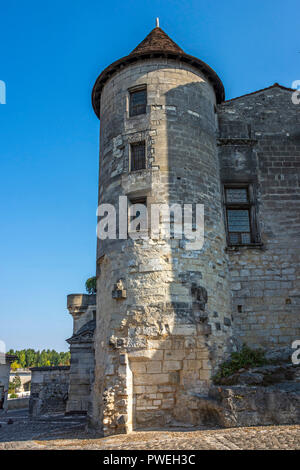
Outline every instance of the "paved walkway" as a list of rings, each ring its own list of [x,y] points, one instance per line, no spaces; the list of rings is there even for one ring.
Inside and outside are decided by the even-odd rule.
[[[0,450],[9,449],[48,449],[119,450],[191,450],[264,449],[300,450],[300,425],[221,429],[206,429],[194,431],[177,430],[162,431],[134,432],[129,435],[121,435],[104,438],[85,432],[85,419],[81,417],[65,417],[61,415],[53,415],[37,420],[30,420],[26,411],[8,412],[5,417],[0,415]],[[8,424],[9,419],[13,420],[13,424]]]

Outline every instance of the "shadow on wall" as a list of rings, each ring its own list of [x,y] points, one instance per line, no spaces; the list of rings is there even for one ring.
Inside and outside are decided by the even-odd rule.
[[[216,122],[214,96],[209,84],[199,78],[197,82],[187,83],[165,92],[165,105],[156,106],[151,119],[160,123],[155,138],[155,165],[159,165],[160,177],[159,190],[152,185],[152,195],[148,202],[171,204],[204,204],[205,222],[205,237],[202,249],[187,250],[188,240],[168,240],[160,255],[160,262],[163,273],[158,273],[157,286],[158,304],[150,304],[163,336],[147,340],[148,350],[129,353],[130,365],[133,375],[133,427],[138,428],[153,426],[165,426],[176,421],[193,425],[212,423],[213,417],[199,411],[201,397],[207,395],[211,376],[218,363],[223,361],[231,346],[231,306],[227,256],[225,252],[225,232],[221,196],[218,157],[216,143]],[[153,272],[143,272],[143,277],[153,281]],[[162,288],[166,294],[161,296]]]

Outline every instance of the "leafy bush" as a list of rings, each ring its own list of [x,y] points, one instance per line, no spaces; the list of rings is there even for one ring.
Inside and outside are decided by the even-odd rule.
[[[21,380],[18,374],[16,374],[14,378],[10,383],[9,381],[9,392],[12,393],[17,393],[19,390],[21,386]]]
[[[214,383],[218,383],[221,379],[229,376],[237,372],[238,370],[243,368],[246,369],[253,367],[258,367],[267,364],[264,351],[260,350],[254,350],[250,348],[244,344],[240,352],[232,352],[230,360],[225,362],[220,365],[218,373],[213,377]]]
[[[21,368],[21,364],[19,363],[15,360],[11,365],[11,370],[15,371],[16,370],[20,368]]]
[[[89,294],[95,294],[97,290],[96,285],[96,281],[97,281],[96,277],[92,277],[88,279],[87,280],[85,284],[86,289]]]
[[[18,395],[14,394],[16,393],[11,393],[9,397],[12,398],[18,398]]]

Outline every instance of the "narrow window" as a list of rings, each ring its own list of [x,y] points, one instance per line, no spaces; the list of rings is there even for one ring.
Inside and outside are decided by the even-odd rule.
[[[147,92],[146,87],[142,89],[134,90],[130,92],[130,96],[129,115],[131,117],[139,115],[144,114],[146,113],[147,97]]]
[[[246,245],[253,244],[258,242],[257,236],[256,223],[255,206],[253,200],[251,185],[232,186],[226,185],[224,189],[225,193],[226,220],[228,243],[230,245]]]
[[[139,217],[143,215],[140,210],[137,210],[134,215],[131,212],[131,206],[134,205],[138,204],[143,205],[146,209],[147,207],[147,198],[145,197],[139,197],[141,198],[128,199],[128,224],[129,228],[132,227],[132,224],[134,225],[133,230],[136,232],[140,232],[143,228],[141,227],[141,223],[133,224],[136,219],[141,218]],[[145,226],[149,223],[146,219],[144,224]]]
[[[136,171],[141,170],[146,168],[146,163],[145,146],[145,142],[138,142],[140,143],[131,144],[131,163],[130,167],[131,171]]]

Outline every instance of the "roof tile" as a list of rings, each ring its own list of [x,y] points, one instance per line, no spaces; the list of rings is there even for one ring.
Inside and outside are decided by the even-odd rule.
[[[157,51],[168,51],[177,53],[184,52],[163,30],[159,27],[155,27],[146,37],[131,53],[131,54],[135,53]]]

